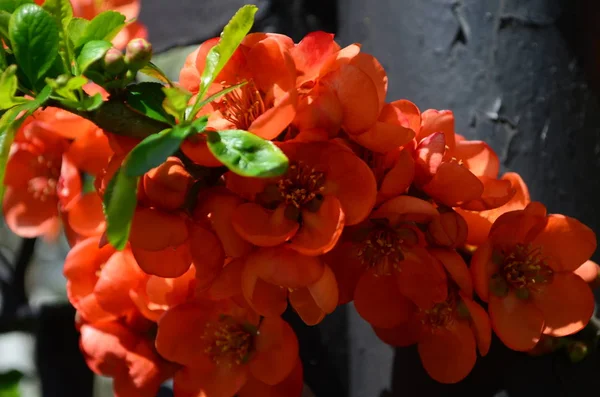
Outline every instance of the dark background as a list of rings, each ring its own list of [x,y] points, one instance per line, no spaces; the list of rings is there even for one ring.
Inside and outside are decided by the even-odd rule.
[[[335,33],[341,45],[361,41],[363,50],[376,56],[386,69],[390,80],[388,99],[408,98],[422,108],[452,109],[456,117],[456,131],[472,139],[485,139],[499,154],[503,167],[520,173],[529,186],[533,199],[543,201],[551,211],[577,217],[596,231],[600,230],[598,195],[600,191],[600,116],[598,100],[600,85],[600,7],[597,0],[266,0],[259,1],[211,0],[142,0],[141,21],[148,26],[155,52],[162,52],[176,46],[194,44],[216,35],[239,6],[252,2],[260,7],[254,30],[284,32],[297,41],[310,30],[324,30]],[[375,385],[385,396],[455,396],[464,395],[509,397],[532,396],[597,396],[600,392],[600,354],[595,350],[581,363],[571,364],[563,353],[535,358],[509,351],[495,340],[489,356],[479,360],[474,372],[458,385],[442,386],[426,377],[414,348],[396,350],[391,391]],[[91,376],[78,352],[72,309],[65,306],[44,308],[21,327],[38,335],[37,360],[46,397],[91,396]],[[341,308],[318,327],[304,328],[291,312],[287,316],[299,333],[306,380],[317,397],[378,397],[374,395],[361,395],[349,390],[349,362],[352,349],[347,329],[349,309]],[[25,241],[20,257],[25,262],[33,247],[33,242]]]

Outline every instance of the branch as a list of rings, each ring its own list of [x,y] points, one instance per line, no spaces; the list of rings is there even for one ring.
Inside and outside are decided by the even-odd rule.
[[[111,98],[94,111],[75,111],[66,107],[57,101],[49,101],[48,105],[54,107],[63,109],[78,115],[89,120],[102,129],[112,133],[133,138],[142,139],[170,127],[170,125],[147,117],[137,112],[127,105],[123,99],[118,97]]]

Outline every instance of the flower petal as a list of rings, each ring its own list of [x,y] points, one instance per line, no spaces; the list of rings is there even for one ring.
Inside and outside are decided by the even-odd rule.
[[[102,200],[99,195],[94,192],[90,192],[82,195],[76,200],[67,215],[68,222],[71,228],[77,233],[84,236],[100,235],[104,230],[106,225],[102,204]]]
[[[474,366],[476,361],[476,348],[475,339],[471,330],[468,325],[462,322],[456,322],[451,329],[443,329],[433,334],[418,344],[418,351],[423,365],[428,374],[435,380],[442,383],[456,383],[465,378],[470,372]]]
[[[250,373],[256,378],[262,382],[270,385],[274,385],[284,380],[292,371],[296,365],[298,358],[299,347],[297,338],[293,330],[288,323],[277,317],[269,317],[262,320],[255,342],[255,355],[249,363]]]
[[[180,245],[172,247],[168,247],[158,251],[152,251],[146,250],[132,246],[132,252],[139,266],[145,273],[161,277],[172,278],[178,277],[184,274],[190,268],[192,261],[190,250],[189,242],[185,242]]]
[[[137,208],[133,218],[129,240],[133,248],[136,248],[149,251],[159,251],[169,247],[181,246],[188,238],[188,233],[185,220],[177,215],[154,209],[146,208]]]
[[[303,378],[303,370],[301,361],[298,359],[294,368],[290,374],[282,381],[272,386],[262,382],[253,377],[249,377],[248,381],[238,393],[238,397],[254,397],[258,396],[263,397],[300,397],[302,393],[304,385]]]
[[[190,226],[190,234],[189,247],[193,263],[196,270],[197,289],[202,289],[208,287],[218,276],[223,268],[225,261],[225,253],[221,243],[217,236],[211,231],[199,225],[194,224]]]
[[[336,244],[343,231],[345,217],[341,207],[340,201],[334,196],[326,196],[316,212],[311,212],[306,210],[302,211],[302,225],[293,237],[288,245],[288,247],[306,255],[321,255],[331,250]]]
[[[489,350],[491,343],[491,337],[492,333],[491,324],[488,314],[480,305],[476,303],[469,297],[462,296],[462,301],[467,308],[471,317],[471,327],[475,336],[479,352],[481,356],[486,356]]]
[[[544,328],[544,317],[542,313],[532,301],[524,300],[519,299],[512,290],[506,297],[498,297],[492,294],[489,297],[489,301],[488,310],[493,330],[506,346],[514,350],[521,351],[526,351],[532,349],[540,339]]]
[[[594,296],[591,290],[586,283],[578,276],[570,272],[566,273],[558,272],[553,274],[553,279],[551,283],[542,287],[538,290],[532,290],[532,300],[536,307],[542,312],[545,324],[544,334],[560,337],[573,334],[584,328],[588,323],[594,312]]]
[[[596,235],[590,228],[579,221],[573,218],[561,215],[553,214],[548,216],[544,229],[530,242],[534,245],[541,246],[543,254],[550,258],[549,264],[555,271],[573,271],[580,265],[591,257],[597,246]]]
[[[473,293],[473,283],[469,269],[463,258],[455,250],[436,248],[429,248],[428,252],[440,261],[452,279],[468,297],[472,297]]]
[[[288,240],[297,233],[299,226],[298,222],[285,217],[285,206],[281,205],[274,211],[270,211],[255,203],[247,203],[239,206],[233,214],[232,218],[233,226],[237,233],[245,239],[253,244],[264,247],[269,247],[276,246]]]
[[[475,291],[481,300],[488,302],[490,293],[489,290],[489,284],[492,276],[498,272],[498,265],[494,264],[492,260],[493,247],[490,242],[486,242],[477,249],[473,255],[470,264],[470,270]]]
[[[382,328],[393,328],[407,321],[412,313],[414,306],[411,301],[406,298],[401,294],[397,284],[393,276],[379,276],[374,271],[370,270],[363,274],[356,287],[354,298],[354,304],[357,311],[361,316],[365,320],[375,327]]]

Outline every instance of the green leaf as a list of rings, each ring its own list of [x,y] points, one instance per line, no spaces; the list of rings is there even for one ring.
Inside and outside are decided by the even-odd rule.
[[[79,42],[85,30],[90,23],[90,21],[83,18],[74,17],[76,18],[72,18],[68,26],[68,37],[74,47],[77,42]]]
[[[151,62],[150,62],[145,66],[139,70],[139,72],[156,79],[163,82],[169,86],[173,86],[173,83],[159,67]]]
[[[22,110],[22,106],[16,106],[6,111],[0,119],[0,200],[3,199],[5,189],[4,182],[6,167],[11,147],[18,129],[27,116],[23,116],[18,119],[16,118]]]
[[[21,397],[19,386],[20,381],[24,375],[16,370],[12,370],[5,373],[0,374],[0,397]]]
[[[207,92],[210,86],[229,60],[244,38],[250,30],[254,22],[254,16],[257,11],[257,7],[253,5],[245,5],[239,9],[229,22],[224,28],[219,41],[208,53],[206,59],[205,66],[201,76],[199,94],[193,107],[189,117],[193,119],[199,109],[198,104],[203,98]]]
[[[77,63],[79,67],[80,74],[84,74],[91,65],[96,62],[103,58],[105,54],[113,45],[109,42],[101,40],[94,40],[86,43],[82,49],[77,59]]]
[[[32,86],[35,86],[38,81],[44,77],[46,73],[52,66],[58,52],[59,38],[58,28],[52,16],[40,7],[34,4],[27,4],[20,7],[12,14],[9,25],[9,35],[13,51],[20,67],[28,78]]]
[[[9,13],[13,13],[17,8],[24,4],[31,4],[35,2],[32,0],[0,0],[0,10],[5,11]]]
[[[69,24],[73,17],[73,9],[69,0],[45,0],[42,7],[53,16],[59,28],[59,53],[64,64],[65,70],[70,70],[74,58],[72,45],[68,37],[68,30]]]
[[[9,45],[9,35],[8,31],[11,14],[5,11],[0,11],[0,38],[4,39]]]
[[[270,177],[279,176],[286,172],[288,165],[288,160],[281,150],[273,143],[263,139],[249,132],[241,130],[226,130],[216,132],[212,131],[206,132],[208,146],[213,155],[232,171],[237,174],[250,177]]]
[[[159,83],[145,82],[127,87],[128,92],[127,99],[127,104],[134,109],[150,118],[173,125],[175,124],[175,119],[169,114],[165,110],[162,105],[166,97],[166,95],[163,90],[163,85]]]
[[[87,111],[92,111],[97,109],[102,105],[103,101],[102,95],[100,93],[96,93],[96,94],[90,97],[85,97],[80,103],[80,107],[76,109],[78,110]]]
[[[106,227],[106,235],[109,242],[112,246],[119,250],[123,250],[127,243],[129,236],[131,225],[137,202],[137,190],[139,177],[132,177],[127,175],[119,169],[115,174],[109,183],[105,192],[103,203],[107,226]]]
[[[68,100],[77,102],[78,98],[76,92],[84,86],[88,81],[84,76],[78,76],[70,77],[70,79],[68,75],[63,75],[56,79],[46,78],[46,83],[51,86],[54,92],[58,95]],[[66,81],[59,82],[60,79],[65,79],[66,77]]]
[[[99,14],[86,25],[78,39],[74,44],[76,50],[84,46],[88,42],[95,40],[100,40],[111,41],[125,25],[125,16],[119,12],[113,11],[106,11]]]
[[[18,85],[18,81],[16,75],[16,65],[12,65],[4,71],[0,77],[0,110],[8,109],[14,106],[27,101],[24,97],[16,97],[14,96],[17,90]]]
[[[164,87],[163,91],[166,97],[163,103],[163,107],[165,111],[179,120],[183,120],[183,116],[192,94],[186,91],[181,88],[173,87]]]
[[[163,163],[167,158],[178,150],[182,142],[191,135],[203,130],[208,119],[206,116],[197,120],[201,120],[195,125],[177,125],[171,129],[164,130],[159,133],[148,136],[131,151],[127,163],[123,165],[123,172],[130,176],[140,176]]]
[[[7,60],[6,57],[6,53],[3,47],[3,46],[0,45],[0,71],[4,71],[8,66]]]

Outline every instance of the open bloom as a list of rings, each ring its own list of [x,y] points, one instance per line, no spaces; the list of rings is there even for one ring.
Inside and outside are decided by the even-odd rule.
[[[373,56],[361,53],[359,44],[354,44],[342,49],[333,41],[333,35],[323,32],[311,32],[291,50],[298,76],[296,83],[300,96],[297,116],[293,123],[300,131],[314,129],[321,130],[325,136],[335,136],[342,129],[353,138],[365,133],[379,121],[384,122],[394,117],[395,110],[393,105],[389,105],[387,110],[382,113],[385,102],[388,79],[383,67]],[[380,129],[379,134],[386,132]],[[371,138],[364,141],[371,142]],[[401,135],[391,135],[397,137]]]
[[[494,222],[487,241],[477,249],[471,261],[471,267],[475,288],[480,298],[488,303],[488,309],[494,331],[508,348],[525,351],[534,347],[543,334],[554,336],[565,336],[581,330],[588,322],[594,310],[594,297],[585,281],[573,272],[592,255],[596,248],[596,237],[593,231],[575,219],[561,215],[547,215],[545,206],[537,202],[532,202],[525,209],[505,213]]]
[[[447,298],[427,310],[409,306],[408,321],[392,329],[374,328],[377,335],[387,343],[396,346],[407,346],[417,343],[420,359],[426,371],[433,379],[443,383],[455,383],[466,377],[475,365],[478,350],[482,357],[488,353],[491,342],[491,329],[489,317],[483,308],[472,300],[472,292],[473,288],[468,269],[461,257],[454,251],[439,249],[432,252],[442,262],[450,275]]]
[[[43,122],[33,120],[27,124],[18,131],[11,149],[11,153],[7,164],[5,181],[6,189],[3,205],[4,217],[7,224],[13,232],[23,237],[32,237],[41,236],[54,237],[58,234],[60,224],[59,213],[59,204],[66,207],[78,196],[81,190],[81,183],[80,176],[77,170],[65,155],[68,148],[68,141],[54,132],[51,126]]]
[[[249,382],[256,380],[265,385],[274,386],[285,380],[296,367],[298,358],[298,341],[291,327],[279,317],[269,317],[261,320],[251,311],[240,308],[229,301],[211,302],[193,301],[176,306],[164,314],[159,320],[156,344],[159,353],[168,360],[178,363],[185,367],[174,376],[174,389],[177,396],[234,396]]]
[[[148,335],[126,326],[122,321],[113,320],[93,323],[84,323],[80,329],[81,334],[80,345],[88,367],[95,373],[113,378],[113,388],[115,397],[155,397],[161,384],[174,374],[176,366],[168,362],[158,355],[154,347],[154,342]]]
[[[247,35],[230,60],[210,88],[209,94],[240,83],[245,84],[211,103],[204,111],[212,110],[207,127],[220,130],[229,129],[240,129],[249,131],[265,139],[274,139],[286,129],[294,117],[297,99],[295,86],[296,72],[288,49],[294,44],[289,37],[276,34],[255,33]],[[215,38],[205,42],[189,57],[196,59],[188,59],[181,73],[181,85],[193,93],[197,93],[200,81],[199,77],[203,71],[208,51],[217,44],[219,39]],[[207,149],[202,136],[185,141],[181,148],[189,157],[200,164],[208,166],[220,165]]]
[[[107,245],[100,247],[100,236],[95,236],[78,243],[71,250],[65,259],[64,274],[67,279],[67,294],[70,302],[84,319],[91,322],[115,319],[135,309],[135,305],[129,295],[130,290],[138,289],[145,278],[145,274],[141,270],[134,259],[130,249],[116,252],[111,246]]]
[[[366,218],[375,203],[376,187],[373,174],[366,164],[350,151],[339,145],[327,142],[302,143],[291,142],[281,144],[281,148],[290,160],[290,166],[286,174],[279,178],[260,180],[228,175],[227,185],[229,189],[253,201],[237,207],[232,219],[234,228],[243,238],[256,245],[265,247],[274,246],[287,242],[288,247],[307,255],[319,255],[332,249],[338,240],[344,226],[355,224]]]
[[[429,203],[415,197],[403,195],[389,200],[372,212],[368,220],[353,227],[347,228],[341,241],[330,253],[324,256],[324,261],[333,269],[340,288],[341,303],[345,303],[353,299],[356,309],[363,318],[374,326],[392,328],[406,320],[406,302],[413,302],[420,307],[427,309],[446,298],[446,278],[441,265],[427,252],[425,237],[420,228],[426,225],[439,215],[436,209]]]

